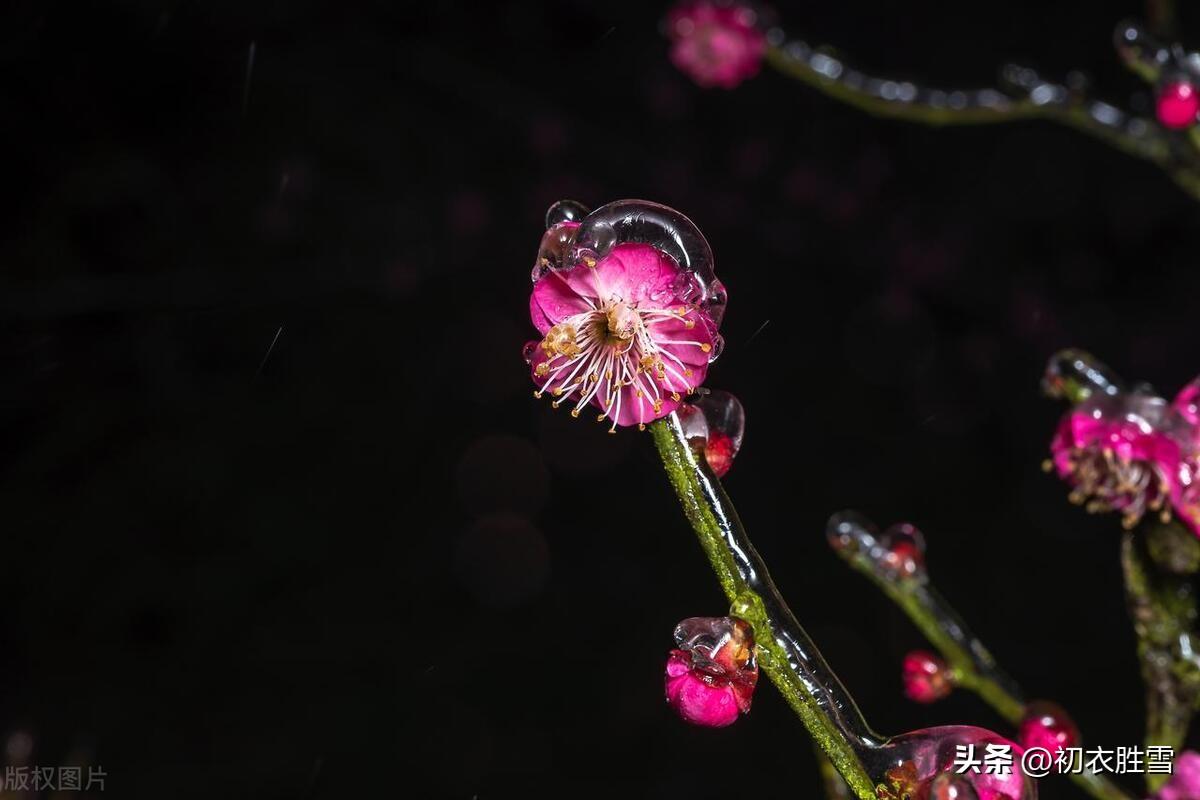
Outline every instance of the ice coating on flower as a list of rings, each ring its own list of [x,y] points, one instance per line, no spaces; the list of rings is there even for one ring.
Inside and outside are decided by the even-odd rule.
[[[902,666],[902,681],[906,697],[915,702],[925,704],[932,703],[949,695],[953,689],[950,671],[944,660],[927,651],[911,651],[905,656]]]
[[[672,42],[670,56],[674,65],[702,87],[733,88],[759,71],[766,48],[766,36],[757,26],[757,15],[754,9],[740,3],[720,4],[703,0],[679,3],[669,14],[666,22],[668,35]]]
[[[549,391],[555,408],[567,401],[575,417],[589,404],[599,409],[598,420],[611,422],[611,427],[643,425],[671,413],[703,380],[722,343],[716,327],[725,301],[724,289],[711,273],[711,253],[701,234],[687,218],[672,209],[644,201],[616,201],[578,219],[579,210],[562,203],[552,206],[533,272],[534,288],[530,302],[531,321],[544,338],[525,347],[539,398]]]
[[[1051,442],[1051,460],[1047,465],[1072,487],[1070,499],[1093,512],[1115,511],[1121,513],[1125,527],[1133,528],[1147,512],[1155,512],[1165,521],[1175,514],[1191,529],[1200,533],[1200,499],[1195,482],[1200,456],[1200,441],[1194,418],[1195,392],[1190,385],[1173,404],[1140,390],[1112,395],[1094,394],[1071,408],[1062,420]]]
[[[1049,359],[1041,381],[1043,391],[1050,397],[1065,399],[1072,403],[1077,403],[1097,394],[1115,396],[1124,391],[1122,383],[1112,370],[1089,353],[1076,348],[1069,348],[1057,352]]]
[[[1062,749],[1079,746],[1080,735],[1077,727],[1064,710],[1055,704],[1044,701],[1039,701],[1028,706],[1018,729],[1018,741],[1025,749],[1042,748],[1056,757]]]
[[[669,653],[665,675],[665,690],[667,702],[685,721],[705,727],[725,727],[735,722],[740,714],[749,711],[758,674],[752,631],[745,621],[733,617],[690,618],[679,623],[674,632],[676,647]]]
[[[877,776],[876,794],[882,800],[929,797],[974,799],[964,788],[960,793],[951,790],[968,785],[979,800],[1035,800],[1037,793],[1036,785],[1019,767],[1024,750],[1021,746],[989,730],[967,726],[944,726],[917,731],[892,738],[869,757],[868,771]],[[1005,748],[1012,754],[1012,767],[1007,774],[989,773],[981,766],[978,772],[971,769],[959,773],[956,763],[961,764],[959,748],[972,748],[976,759],[983,760],[989,746]],[[940,777],[949,774],[950,778]]]
[[[1153,800],[1200,800],[1200,753],[1190,750],[1185,750],[1176,757],[1173,764],[1172,776],[1153,796]]]
[[[1194,426],[1200,426],[1200,378],[1197,378],[1184,387],[1177,395],[1172,404],[1173,409],[1187,422]]]
[[[695,401],[688,401],[681,405],[678,412],[684,434],[696,449],[703,454],[709,466],[717,477],[723,477],[728,473],[739,450],[744,436],[745,414],[741,402],[733,395],[725,391],[699,389]]]
[[[881,533],[871,521],[854,511],[843,511],[832,516],[826,526],[826,537],[833,549],[845,558],[869,566],[873,573],[888,581],[910,581],[925,582],[929,579],[925,567],[925,543],[923,533],[911,523],[896,523]]]

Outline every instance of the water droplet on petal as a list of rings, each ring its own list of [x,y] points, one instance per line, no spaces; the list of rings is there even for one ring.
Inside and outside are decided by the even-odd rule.
[[[560,200],[551,205],[545,214],[545,227],[549,228],[564,222],[573,222],[578,223],[589,214],[589,209],[580,202],[572,200]]]
[[[537,340],[526,342],[522,349],[522,357],[527,364],[531,364],[535,356],[538,347],[540,343]]]

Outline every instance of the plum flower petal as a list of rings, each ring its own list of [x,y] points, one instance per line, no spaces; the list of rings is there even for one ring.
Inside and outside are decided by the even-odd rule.
[[[667,32],[672,42],[670,54],[673,64],[702,87],[733,88],[758,73],[766,48],[766,36],[757,26],[757,13],[745,4],[720,5],[706,0],[695,0],[678,4],[667,16]]]
[[[689,657],[684,651],[674,650],[669,657],[666,670],[666,697],[669,704],[685,721],[704,727],[725,727],[735,722],[740,714],[734,691],[728,686],[712,686],[691,671]]]
[[[598,421],[611,421],[610,432],[618,426],[643,426],[674,411],[702,382],[721,342],[715,321],[694,291],[695,281],[673,256],[654,244],[641,240],[621,241],[621,234],[612,229],[607,209],[644,208],[654,213],[671,210],[652,204],[621,201],[596,211],[611,237],[603,249],[576,252],[575,239],[582,225],[574,221],[554,223],[545,235],[534,272],[535,283],[530,302],[531,321],[544,338],[525,347],[538,398],[550,392],[554,408],[570,402],[572,416],[579,416],[589,404],[599,409]],[[643,233],[637,230],[624,234],[630,238]],[[688,233],[701,241],[698,230]]]
[[[665,671],[665,693],[668,704],[686,721],[704,727],[725,727],[736,721],[740,714],[749,711],[758,674],[752,633],[749,625],[742,620],[731,617],[714,618],[690,618],[677,625],[674,636],[678,647],[670,652]]]
[[[1153,800],[1200,800],[1200,753],[1190,750],[1186,750],[1178,755],[1173,763],[1172,776],[1153,796]]]
[[[1165,521],[1175,516],[1200,536],[1200,486],[1196,483],[1200,465],[1200,387],[1194,381],[1170,403],[1144,389],[1089,394],[1072,407],[1061,420],[1050,445],[1051,457],[1046,466],[1071,486],[1070,500],[1093,512],[1115,511],[1122,515],[1124,527],[1133,528],[1146,513],[1156,513]]]

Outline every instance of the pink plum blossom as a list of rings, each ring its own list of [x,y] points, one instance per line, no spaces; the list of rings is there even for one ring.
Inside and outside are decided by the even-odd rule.
[[[765,34],[756,26],[757,16],[753,9],[743,4],[724,5],[702,0],[678,4],[667,16],[667,31],[672,43],[670,57],[675,66],[703,87],[733,88],[759,72],[766,46]]]
[[[669,414],[704,380],[716,339],[716,327],[708,315],[679,295],[681,268],[673,258],[648,243],[620,242],[598,259],[587,258],[568,269],[547,269],[536,282],[530,302],[531,319],[543,339],[527,350],[538,398],[549,391],[555,408],[566,401],[573,405],[571,415],[578,416],[589,403],[599,409],[598,420],[611,420],[612,426],[640,426]]]
[[[1070,499],[1093,512],[1114,511],[1121,513],[1125,527],[1133,528],[1147,512],[1155,512],[1165,521],[1174,515],[1200,535],[1200,489],[1195,482],[1200,465],[1200,414],[1197,410],[1200,388],[1194,381],[1169,405],[1164,399],[1142,391],[1091,394],[1069,410],[1062,420],[1051,443],[1051,460],[1046,464],[1072,487]]]
[[[1186,750],[1178,755],[1173,763],[1172,776],[1153,796],[1152,800],[1200,800],[1200,753],[1190,750]]]

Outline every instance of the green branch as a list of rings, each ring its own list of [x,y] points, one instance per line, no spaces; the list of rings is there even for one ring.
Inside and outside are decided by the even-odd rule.
[[[923,569],[916,576],[900,577],[883,568],[862,547],[842,545],[834,548],[855,569],[866,576],[891,600],[902,609],[914,624],[940,653],[953,673],[956,684],[976,693],[1014,727],[1018,726],[1026,712],[1026,704],[1016,683],[1003,672],[992,655],[945,599],[931,586]],[[1131,795],[1102,775],[1089,771],[1068,774],[1073,781],[1097,800],[1132,800]],[[841,515],[843,525],[857,525],[848,515]],[[856,541],[871,533],[863,530]]]
[[[1147,534],[1144,539],[1131,531],[1124,534],[1121,547],[1121,559],[1125,580],[1128,608],[1138,640],[1138,654],[1146,690],[1147,722],[1145,742],[1146,746],[1167,746],[1178,752],[1182,748],[1200,696],[1200,645],[1193,633],[1197,617],[1197,604],[1191,581],[1186,577],[1155,568],[1155,564],[1170,566],[1179,548],[1171,548],[1169,543],[1173,533],[1177,541],[1194,543],[1195,537],[1176,523],[1142,525]],[[1166,776],[1146,773],[1147,786],[1154,791],[1164,782]]]
[[[675,413],[649,426],[663,465],[736,616],[746,620],[754,630],[760,666],[798,715],[814,740],[860,800],[876,800],[875,789],[846,730],[847,724],[866,727],[854,706],[780,596],[743,529],[734,509],[720,484],[698,460],[684,434]],[[832,684],[839,697],[818,696]]]

